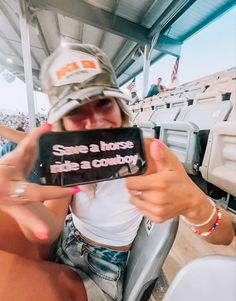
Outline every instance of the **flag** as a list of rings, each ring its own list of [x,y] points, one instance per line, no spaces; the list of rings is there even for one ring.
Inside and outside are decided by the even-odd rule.
[[[179,64],[179,57],[178,57],[175,62],[174,67],[173,65],[173,70],[171,76],[171,83],[173,83],[177,81],[177,76]]]
[[[126,88],[131,91],[133,89],[136,87],[135,78],[133,78],[133,80],[129,83],[131,84],[128,84]]]

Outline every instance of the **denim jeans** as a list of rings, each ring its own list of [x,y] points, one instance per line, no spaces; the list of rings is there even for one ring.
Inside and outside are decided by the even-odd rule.
[[[56,258],[54,261],[62,263],[69,266],[81,276],[83,280],[89,301],[108,300],[114,300],[118,301],[122,300],[123,280],[126,265],[129,251],[119,251],[92,245],[85,241],[85,239],[81,237],[79,232],[74,226],[71,215],[68,215],[66,219],[63,231],[57,243]],[[99,293],[101,297],[99,298]]]

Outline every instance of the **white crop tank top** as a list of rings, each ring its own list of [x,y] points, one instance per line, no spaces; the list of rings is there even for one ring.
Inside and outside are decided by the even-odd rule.
[[[99,243],[114,246],[124,246],[130,244],[134,239],[143,216],[137,209],[136,207],[129,203],[130,196],[128,191],[125,186],[124,179],[119,179],[110,181],[97,183],[95,197],[93,200],[89,200],[88,194],[82,191],[77,194],[74,198],[71,205],[72,217],[75,227],[79,230],[81,234],[90,239]]]

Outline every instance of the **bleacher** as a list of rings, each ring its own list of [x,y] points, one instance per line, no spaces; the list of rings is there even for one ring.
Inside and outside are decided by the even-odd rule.
[[[180,86],[174,90],[164,92],[140,102],[131,108],[133,115],[133,125],[141,128],[144,137],[154,137],[158,138],[168,146],[177,156],[194,182],[224,207],[236,214],[236,68],[223,71]]]

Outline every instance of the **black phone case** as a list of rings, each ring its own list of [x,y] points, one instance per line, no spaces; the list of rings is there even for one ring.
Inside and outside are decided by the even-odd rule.
[[[82,131],[54,132],[47,133],[41,136],[39,140],[39,150],[40,172],[42,183],[47,185],[68,186],[73,186],[102,181],[112,180],[130,176],[136,176],[144,173],[146,169],[146,159],[144,149],[142,133],[140,128],[124,128],[106,129]]]

